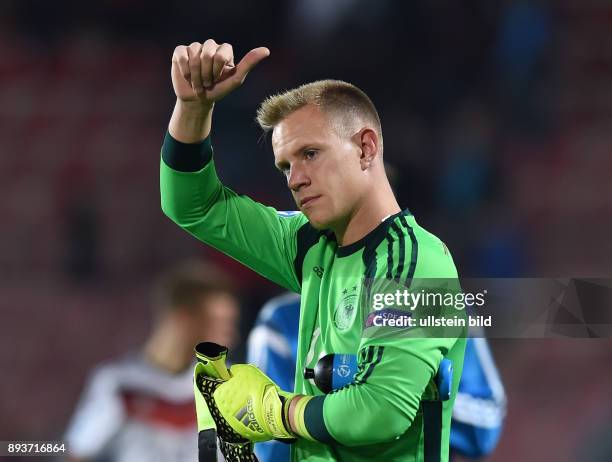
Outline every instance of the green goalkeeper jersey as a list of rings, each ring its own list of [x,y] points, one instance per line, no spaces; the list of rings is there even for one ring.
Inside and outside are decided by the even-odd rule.
[[[442,404],[440,461],[447,461],[452,408],[462,370],[465,339],[460,336],[440,338],[368,334],[366,327],[367,307],[362,306],[369,281],[397,280],[405,283],[422,278],[457,278],[456,270],[447,248],[439,239],[419,226],[408,210],[388,217],[374,230],[358,241],[347,246],[338,246],[333,233],[314,229],[302,213],[277,211],[236,193],[222,185],[216,174],[209,138],[198,144],[183,144],[166,135],[160,167],[161,204],[165,214],[189,233],[285,288],[301,294],[301,306],[295,392],[315,396],[307,405],[304,417],[307,429],[320,443],[301,439],[293,445],[292,460],[315,462],[322,461],[424,461],[426,437],[422,399],[443,358],[451,359],[454,369],[451,398]],[[328,353],[357,354],[360,367],[353,383],[325,396],[312,381],[303,378],[304,367],[313,368],[319,358]]]

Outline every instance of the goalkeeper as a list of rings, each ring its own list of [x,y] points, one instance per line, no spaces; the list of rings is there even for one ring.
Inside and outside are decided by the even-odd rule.
[[[368,280],[398,281],[405,286],[422,278],[457,278],[456,268],[444,243],[418,225],[413,214],[399,207],[384,172],[382,131],[378,114],[369,98],[359,88],[345,82],[328,80],[311,83],[264,100],[256,115],[262,130],[271,132],[275,167],[283,173],[300,212],[278,212],[222,186],[215,169],[210,135],[214,104],[242,84],[248,72],[270,53],[265,47],[251,50],[235,65],[231,45],[209,41],[176,47],[172,60],[171,76],[177,99],[162,149],[160,168],[161,204],[165,214],[193,236],[236,259],[284,288],[302,294],[294,394],[280,391],[255,366],[233,365],[231,378],[216,389],[214,399],[219,412],[236,433],[251,441],[297,438],[292,446],[292,460],[317,461],[396,461],[447,460],[451,413],[462,368],[465,339],[364,335],[367,311],[361,306]],[[320,357],[328,353],[358,354],[358,372],[353,383],[326,396],[301,375],[305,367],[312,368]],[[424,396],[444,357],[453,361],[454,369],[451,397],[441,405],[437,423],[426,417]]]

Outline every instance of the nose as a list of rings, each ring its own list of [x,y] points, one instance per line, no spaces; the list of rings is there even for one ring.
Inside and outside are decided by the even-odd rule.
[[[295,192],[299,191],[300,187],[306,186],[310,184],[310,180],[307,174],[304,169],[299,166],[294,164],[291,168],[288,177],[288,185],[291,190]]]

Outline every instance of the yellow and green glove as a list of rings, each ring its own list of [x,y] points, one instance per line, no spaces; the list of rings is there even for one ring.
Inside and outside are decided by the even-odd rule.
[[[216,344],[204,342],[196,346],[197,363],[194,372],[194,388],[198,423],[200,460],[212,460],[211,452],[218,436],[219,446],[228,462],[258,461],[253,453],[253,443],[275,439],[285,442],[293,442],[297,436],[315,441],[307,430],[304,421],[304,411],[311,397],[284,392],[268,377],[254,365],[236,364],[229,371],[225,365],[226,348]],[[293,419],[295,431],[289,425],[289,406],[295,400]]]
[[[194,371],[194,392],[197,417],[198,437],[198,462],[217,462],[217,445],[223,455],[226,462],[258,462],[253,450],[253,443],[234,432],[219,412],[213,398],[214,391],[226,380],[230,378],[229,372],[225,365],[225,359],[227,352],[227,348],[207,341],[196,345],[196,354],[197,362]]]
[[[274,439],[288,442],[297,437],[302,437],[314,440],[305,428],[303,416],[305,407],[311,397],[293,394],[281,390],[274,382],[255,366],[248,364],[238,364],[231,367],[230,372],[230,379],[219,385],[213,394],[213,398],[217,408],[225,420],[236,433],[249,441],[258,442]],[[293,399],[298,399],[295,404],[294,417],[295,431],[290,428],[288,410]]]

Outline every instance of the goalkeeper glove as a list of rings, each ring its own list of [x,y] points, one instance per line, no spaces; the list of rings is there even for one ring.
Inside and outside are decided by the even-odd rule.
[[[255,366],[247,364],[238,364],[231,367],[230,372],[231,378],[218,386],[213,394],[213,398],[220,413],[234,431],[249,441],[258,442],[276,439],[287,441],[299,436],[315,441],[306,429],[304,422],[304,410],[311,397],[285,392],[281,390],[274,382]],[[292,430],[289,424],[289,406],[293,400],[297,400],[293,412],[296,431]]]

